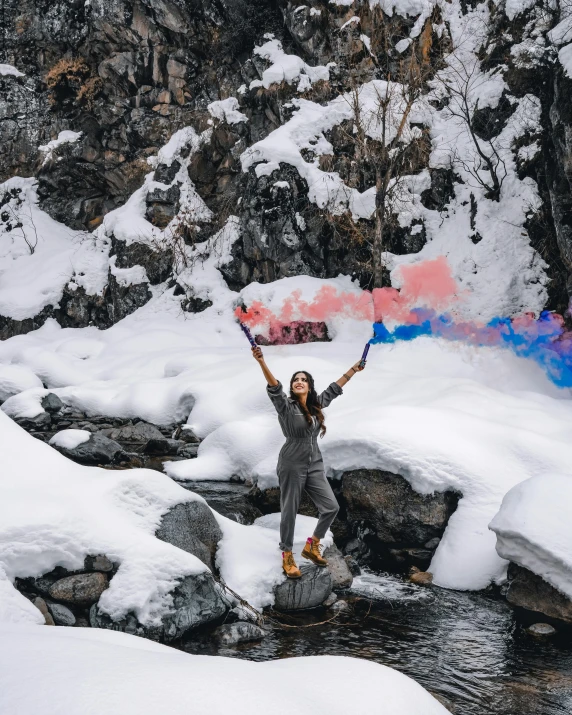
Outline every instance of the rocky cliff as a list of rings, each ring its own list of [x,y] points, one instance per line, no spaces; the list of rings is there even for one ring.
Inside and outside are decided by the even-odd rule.
[[[567,10],[528,0],[484,3],[450,2],[320,2],[305,5],[285,0],[93,0],[82,2],[3,2],[0,89],[0,179],[35,177],[33,203],[84,241],[94,232],[110,262],[98,287],[78,285],[71,273],[54,300],[24,316],[1,307],[2,337],[32,329],[53,315],[62,325],[107,327],[146,302],[159,285],[180,295],[182,309],[196,311],[209,306],[209,295],[180,278],[192,252],[214,250],[214,240],[231,220],[236,231],[229,258],[218,266],[231,289],[301,273],[325,278],[348,273],[366,287],[390,283],[392,269],[401,263],[446,253],[457,279],[476,296],[469,313],[481,317],[547,308],[565,312],[572,287],[572,235],[569,216],[572,144]],[[0,229],[8,242],[26,231],[26,199],[13,179],[0,188]],[[131,200],[146,226],[118,229],[115,212]],[[137,266],[144,269],[137,280],[118,273]]]

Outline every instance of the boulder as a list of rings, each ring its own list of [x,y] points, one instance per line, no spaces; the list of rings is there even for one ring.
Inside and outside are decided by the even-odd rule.
[[[327,568],[306,564],[300,564],[302,575],[300,579],[288,579],[274,588],[275,602],[274,607],[280,611],[287,611],[308,609],[320,606],[332,592],[332,577],[330,572]]]
[[[195,500],[178,504],[171,508],[163,517],[160,525],[155,534],[158,538],[196,556],[212,570],[214,570],[214,559],[218,543],[222,536],[222,532],[211,510],[206,503],[201,500]]]
[[[266,633],[262,628],[252,623],[241,621],[230,624],[224,624],[220,626],[213,631],[212,636],[216,643],[220,646],[230,646],[245,642],[258,641],[265,637]]]
[[[187,459],[196,458],[198,454],[199,444],[188,443],[184,443],[177,449],[177,456]]]
[[[389,548],[402,547],[411,548],[422,547],[433,539],[441,537],[451,515],[455,511],[459,497],[456,493],[448,491],[431,495],[423,495],[414,491],[406,479],[396,474],[379,470],[360,469],[344,473],[342,491],[348,519],[352,526],[369,530],[368,542],[372,543],[374,547]]]
[[[332,545],[324,550],[323,556],[327,559],[328,563],[327,567],[330,572],[332,580],[332,586],[333,590],[340,590],[351,587],[353,580],[353,576],[347,563],[342,554],[336,546]]]
[[[41,403],[42,408],[47,412],[53,414],[57,413],[65,406],[58,396],[53,393],[49,393],[42,398]]]
[[[123,460],[126,456],[122,446],[113,440],[106,437],[99,433],[95,433],[90,436],[89,440],[78,445],[72,449],[70,449],[54,445],[56,449],[72,460],[85,465],[103,465],[117,463]]]
[[[173,599],[172,612],[163,617],[160,625],[146,626],[139,623],[135,615],[131,613],[121,620],[114,621],[94,604],[90,610],[90,626],[120,631],[159,641],[167,642],[179,639],[187,632],[223,617],[227,611],[228,606],[219,587],[209,572],[203,572],[185,577],[172,593]]]
[[[511,563],[508,570],[508,579],[509,583],[506,595],[507,601],[515,606],[544,614],[548,616],[572,624],[572,601],[565,595],[546,582],[539,576],[524,568]]]
[[[76,619],[71,610],[62,604],[54,603],[49,603],[48,608],[56,625],[72,627],[72,626],[76,625]]]
[[[51,425],[51,415],[47,412],[43,412],[38,415],[30,418],[26,417],[18,418],[15,419],[16,423],[24,429],[28,431],[41,430],[49,429]]]
[[[49,595],[55,600],[78,605],[86,606],[97,602],[102,594],[108,587],[108,580],[106,575],[98,572],[73,575],[58,580],[49,587]]]
[[[159,429],[153,425],[145,422],[138,422],[135,424],[130,424],[110,429],[101,430],[100,434],[125,446],[129,452],[146,453],[150,442],[153,450],[152,454],[167,454],[169,448],[167,438],[163,436]]]

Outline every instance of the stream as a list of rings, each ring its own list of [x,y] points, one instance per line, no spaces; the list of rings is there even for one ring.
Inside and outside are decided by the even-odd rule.
[[[439,698],[450,711],[459,715],[572,715],[572,631],[560,627],[555,637],[541,638],[532,636],[510,606],[501,598],[493,594],[449,591],[435,587],[426,588],[415,586],[395,576],[365,572],[355,579],[351,592],[344,594],[354,609],[349,616],[336,622],[308,628],[271,628],[262,642],[217,649],[210,640],[189,640],[181,645],[186,652],[229,656],[259,661],[298,656],[323,655],[341,655],[365,658],[396,669],[410,676]],[[302,613],[276,616],[283,622],[293,625],[307,625],[331,618],[332,612],[324,608]],[[359,687],[358,683],[347,683],[342,687]]]

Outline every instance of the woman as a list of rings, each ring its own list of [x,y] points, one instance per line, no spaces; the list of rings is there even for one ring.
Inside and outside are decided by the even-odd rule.
[[[363,366],[358,362],[346,373],[318,396],[315,390],[313,378],[307,371],[300,371],[294,374],[290,381],[290,396],[286,398],[281,384],[272,374],[266,364],[260,347],[254,347],[251,352],[260,365],[267,382],[267,392],[278,414],[279,422],[286,440],[280,452],[277,469],[280,488],[281,520],[280,529],[280,547],[282,551],[284,572],[288,578],[298,578],[302,575],[294,560],[292,552],[295,522],[303,489],[305,489],[319,511],[319,520],[313,535],[307,539],[301,555],[319,566],[326,566],[327,562],[320,553],[320,542],[338,513],[339,507],[332,490],[325,476],[322,456],[317,444],[318,433],[323,437],[326,431],[322,410],[328,406],[332,400],[342,393],[342,388]]]

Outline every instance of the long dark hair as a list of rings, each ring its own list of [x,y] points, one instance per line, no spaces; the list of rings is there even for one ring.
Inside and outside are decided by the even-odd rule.
[[[316,417],[320,426],[320,436],[322,437],[326,434],[325,418],[318,400],[318,396],[316,392],[312,375],[306,371],[298,370],[292,376],[290,382],[290,397],[297,401],[310,427],[313,423],[312,416]],[[292,385],[296,377],[300,373],[306,376],[309,388],[305,406],[299,399],[292,389]]]

